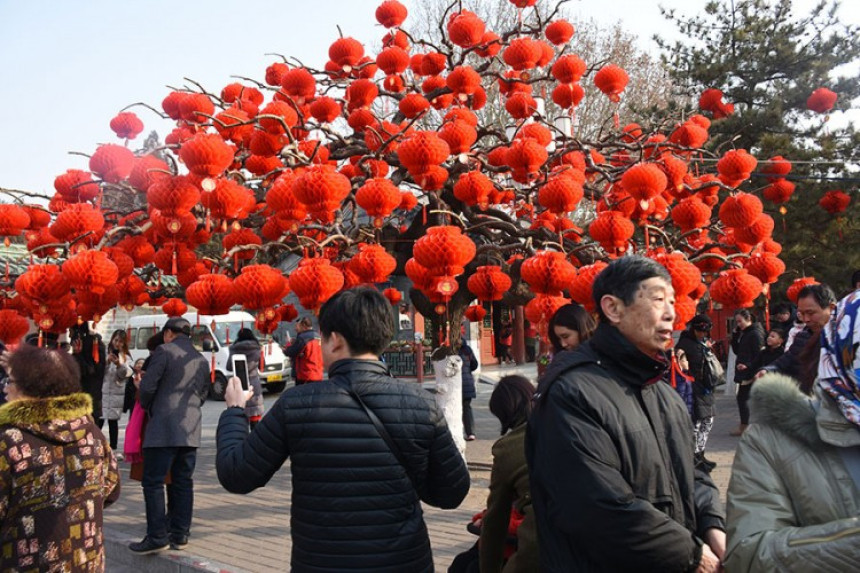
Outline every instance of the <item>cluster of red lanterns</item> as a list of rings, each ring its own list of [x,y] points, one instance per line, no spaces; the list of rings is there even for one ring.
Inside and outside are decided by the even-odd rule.
[[[116,305],[161,304],[172,317],[188,310],[182,299],[159,297],[161,275],[173,275],[200,314],[222,314],[235,304],[258,313],[258,326],[268,333],[297,310],[282,301],[292,291],[306,310],[314,311],[339,290],[357,284],[386,284],[397,269],[391,230],[401,231],[421,219],[425,228],[415,241],[404,272],[444,316],[468,264],[478,266],[465,283],[480,303],[465,310],[471,321],[485,318],[484,303],[502,299],[518,274],[536,296],[525,309],[530,320],[543,325],[558,307],[571,299],[594,311],[591,284],[610,259],[636,251],[653,257],[668,268],[676,291],[679,322],[693,312],[709,280],[711,299],[727,306],[747,306],[785,271],[772,238],[774,224],[758,196],[742,190],[760,163],[744,149],[728,150],[716,163],[716,173],[698,173],[696,152],[708,141],[710,122],[732,114],[733,106],[716,87],[703,91],[698,103],[705,115],[694,115],[663,133],[646,133],[635,123],[616,130],[623,144],[603,154],[578,143],[557,154],[555,146],[565,140],[543,122],[546,95],[562,115],[571,114],[584,98],[583,81],[590,80],[610,101],[618,103],[629,81],[626,71],[610,62],[597,69],[565,49],[575,29],[564,19],[547,22],[543,33],[496,33],[475,13],[457,8],[442,23],[448,40],[476,59],[451,62],[444,52],[414,46],[399,28],[409,13],[398,0],[383,0],[376,10],[376,20],[388,30],[375,58],[355,38],[341,37],[332,41],[323,73],[276,62],[264,71],[271,98],[258,86],[230,83],[217,96],[187,91],[170,92],[161,107],[177,125],[165,139],[167,150],[138,156],[123,144],[103,144],[94,151],[86,171],[72,169],[57,177],[50,207],[0,205],[0,236],[25,236],[33,256],[62,256],[62,268],[36,264],[15,281],[19,308],[3,307],[11,338],[21,329],[11,313],[30,317],[46,330],[97,318]],[[493,264],[475,245],[482,231],[459,226],[459,210],[487,215],[499,209],[541,242],[517,250],[535,253],[513,267]],[[513,133],[488,147],[477,112],[487,103],[487,76],[479,65],[493,60],[506,66],[492,77]],[[791,163],[778,155],[761,165],[768,182],[760,196],[779,205],[792,198]],[[109,122],[120,140],[135,139],[144,128],[136,114],[123,110]],[[101,208],[106,190],[131,193],[140,209],[120,216]],[[349,127],[352,147],[314,138],[339,120]],[[301,257],[290,277],[262,261],[287,250]],[[849,207],[850,195],[832,190],[819,201],[822,208],[837,215]],[[809,95],[808,108],[827,114],[837,95],[822,87]],[[579,267],[565,251],[570,242],[583,241],[597,262]],[[670,252],[657,247],[663,232],[683,235]],[[399,290],[386,288],[384,294],[393,305],[403,300]],[[597,211],[574,224],[584,202]],[[534,0],[511,0],[520,10],[534,5]]]

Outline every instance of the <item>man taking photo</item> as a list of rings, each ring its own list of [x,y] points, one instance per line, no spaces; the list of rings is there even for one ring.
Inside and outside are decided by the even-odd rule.
[[[432,554],[420,502],[445,509],[457,508],[469,490],[469,473],[446,424],[432,397],[419,387],[392,379],[379,357],[394,335],[394,318],[390,303],[373,288],[362,287],[340,292],[322,306],[319,317],[323,360],[330,378],[319,383],[299,386],[286,390],[249,436],[243,406],[246,397],[235,377],[229,380],[225,397],[227,406],[218,423],[216,468],[220,483],[231,493],[247,493],[265,485],[289,457],[292,475],[291,531],[293,540],[290,564],[293,571],[333,571],[356,570],[415,573],[433,570]]]

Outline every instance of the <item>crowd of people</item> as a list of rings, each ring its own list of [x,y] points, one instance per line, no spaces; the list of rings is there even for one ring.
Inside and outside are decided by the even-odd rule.
[[[623,570],[736,571],[846,570],[860,558],[860,272],[851,293],[839,300],[827,285],[808,285],[799,292],[796,308],[776,304],[769,330],[746,308],[733,313],[728,373],[736,392],[740,435],[724,512],[705,451],[716,414],[714,392],[726,377],[711,342],[712,320],[697,314],[674,341],[674,294],[667,270],[649,258],[630,256],[614,260],[593,282],[597,320],[576,303],[561,307],[548,324],[553,360],[537,384],[521,375],[502,376],[489,398],[489,410],[500,421],[486,505],[474,525],[480,541],[453,562],[451,571],[619,571]],[[292,474],[291,565],[295,571],[432,571],[433,558],[421,503],[445,509],[458,507],[470,489],[470,475],[435,399],[419,387],[393,379],[379,357],[396,332],[390,303],[373,288],[359,287],[336,294],[319,310],[319,336],[307,319],[291,347],[303,383],[285,392],[264,415],[259,378],[244,391],[235,377],[229,379],[217,432],[216,475],[226,491],[243,494],[264,486],[288,460]],[[148,343],[149,357],[132,365],[124,330],[113,331],[107,346],[85,324],[75,331],[69,349],[25,344],[1,357],[6,402],[0,413],[0,570],[103,570],[102,511],[119,496],[118,419],[130,410],[123,451],[143,489],[147,534],[129,548],[139,555],[187,547],[193,519],[193,478],[201,434],[202,406],[209,392],[210,365],[193,346],[189,321],[172,317]],[[475,354],[462,339],[464,430],[474,440]],[[243,354],[256,374],[261,347],[251,330],[242,330],[231,345],[231,354]],[[107,419],[109,439],[100,432]]]

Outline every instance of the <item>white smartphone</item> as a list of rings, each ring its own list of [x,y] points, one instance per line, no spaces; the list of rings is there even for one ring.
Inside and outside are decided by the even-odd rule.
[[[245,391],[249,390],[250,386],[249,381],[249,374],[246,356],[239,354],[234,354],[232,357],[232,366],[234,374],[240,379],[242,389]]]

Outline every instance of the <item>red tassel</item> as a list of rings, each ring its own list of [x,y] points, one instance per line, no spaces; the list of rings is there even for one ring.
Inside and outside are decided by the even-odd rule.
[[[211,382],[214,383],[216,375],[216,364],[215,353],[214,350],[211,354],[211,359],[210,372]]]
[[[100,364],[100,359],[98,341],[97,337],[93,337],[92,354],[93,360],[95,364]]]
[[[41,329],[40,329],[38,333],[38,348],[42,348],[44,344],[43,333]]]
[[[231,343],[230,340],[230,335],[229,322],[226,326],[226,339],[225,344],[229,345]]]
[[[426,205],[422,207],[422,224],[425,225],[426,225],[427,221],[427,210]]]
[[[259,367],[258,367],[261,372],[265,369],[265,356],[266,352],[265,351],[261,351],[260,356]]]

